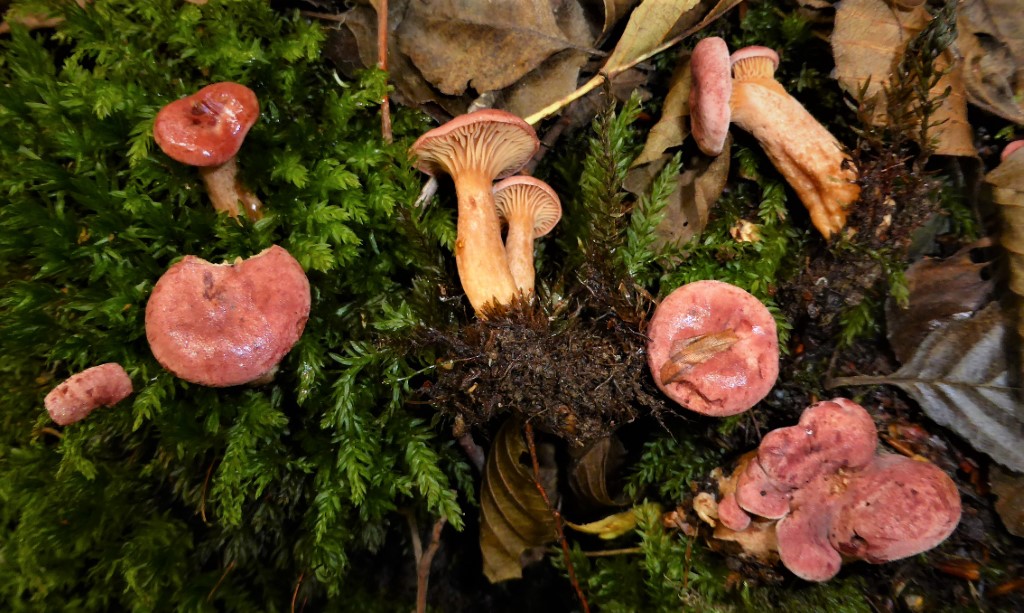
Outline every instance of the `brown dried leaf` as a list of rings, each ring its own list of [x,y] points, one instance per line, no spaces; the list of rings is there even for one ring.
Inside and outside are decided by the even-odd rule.
[[[892,6],[884,0],[844,0],[836,9],[835,24],[831,39],[836,65],[836,74],[843,89],[855,97],[859,96],[866,83],[865,100],[878,95],[875,120],[879,124],[886,122],[883,86],[887,84],[896,63],[903,55],[908,41],[930,21],[931,17],[923,6],[905,9]],[[976,156],[972,131],[966,117],[966,97],[961,64],[954,65],[948,52],[937,60],[938,67],[951,69],[929,93],[937,97],[950,87],[950,94],[931,118],[935,122],[943,122],[931,131],[937,153],[945,155]]]
[[[911,358],[913,353],[929,333],[953,320],[967,318],[990,301],[994,285],[990,276],[986,277],[983,272],[989,265],[989,258],[978,256],[993,244],[990,240],[985,239],[964,247],[947,259],[925,258],[915,263],[906,270],[905,277],[909,292],[909,303],[907,308],[900,308],[892,299],[886,303],[886,322],[888,340],[898,360],[902,363]]]
[[[1016,296],[1016,314],[1019,380],[1024,382],[1024,154],[1019,152],[1008,157],[997,167],[986,175],[985,181],[991,188],[991,199],[999,205],[1002,221],[1000,242],[1008,255],[1010,275],[1009,288]]]
[[[615,471],[622,465],[626,450],[617,436],[610,435],[599,439],[586,448],[579,457],[574,459],[568,476],[570,488],[577,498],[587,506],[606,507],[622,506],[627,502],[620,490],[615,496],[612,492],[622,489],[613,484]]]
[[[1014,470],[1024,471],[1024,406],[1017,399],[1021,390],[1013,385],[1009,376],[1007,348],[1013,346],[1009,341],[1010,329],[1007,314],[994,302],[970,319],[956,321],[928,335],[910,360],[896,372],[887,376],[846,377],[833,380],[827,387],[885,384],[898,386],[912,396],[931,419],[954,430],[978,450],[988,454],[996,461]]]
[[[728,180],[731,158],[728,153],[732,136],[728,136],[723,154],[712,158],[705,156],[695,156],[684,162],[684,170],[677,179],[677,187],[670,196],[664,211],[664,218],[655,231],[657,238],[653,247],[659,248],[667,244],[683,245],[702,233],[707,224],[710,209],[720,196]],[[666,154],[654,162],[633,168],[627,174],[624,186],[627,191],[636,195],[645,193],[654,179],[671,157]]]
[[[554,541],[554,519],[537,489],[527,448],[522,435],[522,424],[517,420],[507,420],[500,429],[489,451],[481,486],[481,529],[480,538],[484,574],[493,583],[522,577],[522,555],[530,549]],[[553,448],[548,448],[550,452],[542,463],[542,482],[549,497],[555,502],[556,472],[553,466]],[[542,455],[538,446],[538,456]]]
[[[581,45],[569,38],[576,28],[575,19],[583,20],[582,10],[576,2],[565,3],[557,15],[550,0],[410,0],[409,7],[396,33],[401,51],[409,57],[425,78],[447,95],[462,94],[469,85],[479,92],[501,89],[516,82],[556,52]]]
[[[684,15],[699,4],[699,0],[644,0],[633,12],[617,45],[606,61],[601,72],[610,77],[631,66],[639,59],[653,51],[665,40],[676,24]]]
[[[1010,533],[1020,537],[1024,537],[1024,476],[1003,470],[997,466],[992,466],[990,473],[990,484],[993,492],[997,497],[995,507],[1006,528]]]
[[[660,158],[664,152],[670,148],[682,145],[689,134],[687,119],[689,114],[689,98],[691,83],[691,72],[688,54],[681,58],[671,78],[670,87],[663,104],[661,117],[649,133],[643,150],[632,164],[633,168],[652,162]]]
[[[569,49],[556,54],[546,60],[536,69],[505,90],[505,99],[500,107],[520,117],[525,117],[576,90],[580,71],[587,59],[586,55],[578,51]]]
[[[1024,124],[1024,14],[1021,10],[1019,0],[964,0],[960,5],[958,15],[958,37],[957,42],[964,64],[964,78],[970,102],[989,112],[1019,124]]]

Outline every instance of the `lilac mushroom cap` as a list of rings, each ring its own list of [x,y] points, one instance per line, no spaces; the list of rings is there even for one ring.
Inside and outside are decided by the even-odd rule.
[[[693,51],[691,58],[692,81],[689,101],[691,129],[694,139],[701,151],[708,155],[716,156],[722,153],[730,125],[731,113],[729,104],[732,92],[732,85],[730,56],[727,44],[721,37],[709,37],[698,42]]]

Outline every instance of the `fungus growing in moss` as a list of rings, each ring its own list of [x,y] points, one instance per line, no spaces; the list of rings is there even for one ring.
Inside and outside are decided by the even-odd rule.
[[[146,334],[153,354],[163,367],[184,380],[212,387],[233,386],[262,380],[272,375],[278,364],[300,337],[309,315],[311,300],[310,285],[299,263],[284,248],[273,246],[255,256],[229,264],[215,265],[195,256],[187,256],[169,268],[156,284],[146,308]]]
[[[648,363],[656,384],[666,395],[686,408],[706,415],[727,416],[746,411],[767,395],[777,379],[779,350],[775,321],[766,307],[752,295],[739,288],[720,281],[706,280],[683,285],[667,296],[658,307],[649,325]]]
[[[132,382],[121,365],[116,363],[108,363],[92,367],[74,375],[62,382],[47,394],[44,400],[44,405],[52,420],[59,425],[65,426],[85,419],[93,410],[102,406],[112,406],[129,396],[133,391]]]
[[[455,256],[460,279],[466,295],[478,316],[483,316],[488,308],[509,304],[520,294],[507,261],[501,237],[501,228],[492,193],[492,182],[513,174],[523,167],[537,151],[540,144],[532,127],[517,116],[500,110],[487,109],[463,115],[422,135],[410,148],[418,169],[432,176],[447,172],[454,181],[458,202],[458,214]]]
[[[493,191],[499,218],[509,224],[505,244],[506,258],[515,283],[524,296],[528,296],[534,292],[535,273],[533,252],[535,239],[548,234],[560,220],[562,211],[559,198],[552,188],[542,181],[529,176],[511,176],[494,185]]]
[[[826,581],[839,572],[844,556],[879,563],[910,556],[934,547],[951,534],[959,520],[961,508],[958,492],[951,479],[933,464],[887,453],[876,454],[877,436],[872,419],[862,407],[845,398],[821,402],[805,410],[797,426],[777,429],[765,436],[755,456],[744,457],[723,489],[718,514],[725,528],[739,533],[749,529],[753,516],[774,520],[778,551],[782,563],[797,576],[810,581]]]
[[[236,218],[242,210],[251,221],[261,218],[262,204],[257,196],[242,184],[238,176],[237,154],[247,134],[259,116],[259,105],[255,93],[247,87],[233,82],[221,82],[204,87],[194,94],[168,104],[161,109],[155,118],[153,130],[155,141],[164,153],[181,163],[199,167],[208,195],[216,210]]]

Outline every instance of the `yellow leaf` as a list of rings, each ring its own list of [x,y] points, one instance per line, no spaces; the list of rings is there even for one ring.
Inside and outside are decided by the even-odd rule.
[[[567,525],[579,532],[595,535],[604,540],[611,540],[628,533],[636,527],[638,520],[638,512],[650,509],[660,514],[662,510],[660,505],[656,503],[646,503],[632,509],[620,513],[614,514],[597,521],[584,524],[577,524],[566,521]]]

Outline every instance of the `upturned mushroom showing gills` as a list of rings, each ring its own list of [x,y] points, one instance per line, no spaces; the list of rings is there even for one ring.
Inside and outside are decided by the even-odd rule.
[[[217,211],[236,217],[242,212],[252,221],[261,218],[262,204],[257,196],[238,179],[237,154],[248,132],[258,118],[259,106],[255,93],[247,87],[233,82],[221,82],[204,87],[194,94],[175,101],[163,107],[156,116],[153,129],[154,139],[164,153],[181,163],[199,167],[208,195]]]
[[[733,79],[730,105],[732,122],[751,134],[759,141],[767,155],[794,190],[810,214],[812,223],[826,239],[845,226],[848,209],[859,197],[858,173],[844,154],[836,138],[775,80],[774,74],[779,62],[778,56],[773,50],[763,47],[747,47],[734,52],[731,57]]]
[[[776,381],[779,370],[779,350],[775,321],[768,309],[752,295],[737,287],[720,281],[707,280],[687,284],[670,293],[657,308],[648,329],[648,364],[656,384],[667,396],[684,407],[702,414],[722,417],[737,414],[749,409],[766,396]]]
[[[503,111],[488,109],[463,115],[422,135],[409,149],[418,169],[432,176],[446,172],[452,177],[457,194],[458,214],[455,256],[460,279],[466,295],[478,316],[485,317],[488,309],[509,304],[520,294],[507,261],[501,237],[501,228],[492,193],[492,182],[514,174],[530,160],[540,146],[532,127],[517,116]]]
[[[264,380],[273,374],[278,364],[300,338],[309,314],[311,302],[310,285],[299,263],[284,248],[273,246],[255,256],[229,264],[215,265],[194,256],[187,256],[169,268],[155,285],[146,308],[145,322],[147,339],[154,356],[162,366],[180,378],[197,384],[215,387],[226,387]]]
[[[744,458],[723,490],[718,516],[725,528],[739,533],[753,528],[752,517],[775,520],[778,555],[785,566],[796,575],[808,581],[826,581],[839,572],[844,558],[880,563],[914,555],[938,545],[950,535],[958,523],[961,511],[960,495],[951,479],[933,464],[888,453],[876,453],[878,439],[873,420],[861,406],[842,397],[816,404],[805,410],[796,426],[777,429],[765,436],[755,455]]]
[[[534,240],[548,234],[560,220],[562,211],[559,198],[552,188],[544,182],[529,176],[511,176],[494,185],[493,191],[499,218],[508,224],[505,247],[507,261],[514,281],[525,297],[533,294],[535,277],[534,258]]]
[[[133,390],[132,382],[121,365],[116,363],[108,363],[89,368],[72,376],[58,385],[45,396],[44,404],[52,420],[59,425],[68,425],[85,419],[93,410],[102,406],[112,406],[129,396]]]

